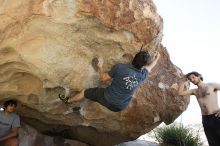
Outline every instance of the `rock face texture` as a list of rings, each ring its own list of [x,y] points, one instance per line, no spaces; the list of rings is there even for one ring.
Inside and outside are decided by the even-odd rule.
[[[21,128],[19,130],[19,146],[89,146],[89,145],[76,141],[72,140],[68,140],[63,138],[59,136],[55,136],[51,137],[50,136],[46,136],[40,133],[35,129],[23,123],[21,123]]]
[[[187,98],[178,97],[176,93],[182,73],[170,60],[167,50],[161,45],[163,24],[162,18],[157,14],[155,6],[151,0],[20,0],[16,1],[12,0],[0,0],[0,103],[9,98],[16,98],[19,102],[17,111],[23,122],[34,127],[43,134],[54,136],[59,135],[63,137],[80,141],[92,145],[112,145],[134,139],[158,126],[162,122],[171,123],[186,109],[188,102]],[[100,56],[104,58],[104,69],[109,70],[115,63],[129,63],[142,46],[151,53],[158,51],[161,55],[159,62],[143,85],[136,92],[132,101],[127,109],[121,112],[117,113],[112,112],[97,103],[84,99],[83,102],[66,105],[59,101],[58,94],[69,90],[73,94],[83,88],[96,87],[96,86],[105,87],[107,84],[100,82],[99,75],[91,65],[91,60],[96,56]]]

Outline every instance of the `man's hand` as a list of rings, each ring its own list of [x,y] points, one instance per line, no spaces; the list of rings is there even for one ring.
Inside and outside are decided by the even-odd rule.
[[[160,55],[161,54],[157,51],[156,50],[154,57],[154,59],[159,59]]]
[[[99,57],[96,59],[98,59],[97,66],[98,68],[102,68],[103,66],[104,61],[103,58]]]
[[[220,117],[220,110],[218,110],[215,115],[216,117]]]
[[[153,57],[150,58],[152,59],[150,64],[145,65],[145,68],[149,71],[147,72],[151,72],[151,71],[157,63],[157,61],[158,61],[160,57],[160,53],[156,51],[153,56]]]
[[[98,57],[96,57],[92,59],[92,63],[91,61],[93,67],[96,71],[101,70],[103,66],[103,62],[104,62],[102,58]]]
[[[187,96],[196,94],[195,93],[196,89],[193,89],[189,90],[188,88],[190,85],[190,81],[185,77],[181,79],[180,80],[180,84],[178,92],[178,95],[183,96]]]
[[[12,128],[10,132],[4,136],[0,138],[0,142],[3,141],[7,140],[7,139],[15,137],[19,134],[18,133],[19,128],[17,127],[13,127],[15,128]]]
[[[185,76],[183,77],[179,80],[179,82],[184,84],[185,88],[186,87],[190,86],[190,82]]]
[[[190,84],[189,80],[184,80],[184,84],[186,88],[187,87],[191,85]]]
[[[103,61],[104,63],[103,58],[99,57],[95,57],[94,59],[93,57],[92,64],[93,68],[97,71],[99,71],[101,78],[102,81],[107,81],[111,79],[111,78],[107,72],[103,69]]]
[[[158,60],[160,57],[160,53],[157,51],[153,52],[152,52],[150,56],[151,56],[151,62],[155,61],[153,60]]]

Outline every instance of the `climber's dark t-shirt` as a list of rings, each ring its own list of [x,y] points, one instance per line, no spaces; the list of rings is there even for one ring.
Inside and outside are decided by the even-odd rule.
[[[145,68],[141,70],[135,68],[131,65],[125,64],[117,64],[112,67],[112,68],[108,73],[111,78],[113,79],[111,85],[104,90],[104,97],[105,99],[108,103],[109,104],[119,109],[123,109],[127,107],[131,99],[134,92],[141,83],[145,80],[148,75],[148,72],[146,68]]]

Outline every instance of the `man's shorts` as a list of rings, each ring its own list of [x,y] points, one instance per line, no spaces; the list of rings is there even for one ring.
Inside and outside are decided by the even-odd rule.
[[[86,98],[99,103],[107,108],[112,111],[117,112],[121,111],[122,110],[118,108],[113,105],[112,105],[106,101],[106,99],[104,97],[104,92],[105,88],[101,88],[95,87],[97,88],[90,88],[85,90],[84,94],[85,98]]]
[[[204,129],[208,142],[210,146],[220,146],[220,117],[216,117],[215,114],[211,114],[213,115],[203,115],[202,117],[202,121]]]

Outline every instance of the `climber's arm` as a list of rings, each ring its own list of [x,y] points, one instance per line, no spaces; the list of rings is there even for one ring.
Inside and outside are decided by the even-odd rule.
[[[101,78],[102,81],[106,81],[111,80],[111,78],[107,72],[103,69],[103,65],[101,64],[96,65],[98,66],[99,71]]]
[[[179,87],[178,94],[178,95],[183,96],[187,96],[194,95],[196,91],[195,89],[190,89],[192,90],[187,89],[187,86],[189,86],[189,82],[187,81],[183,82],[182,82]]]
[[[150,64],[146,65],[145,64],[145,68],[149,71],[147,72],[152,72],[150,71],[154,68],[158,61],[160,57],[160,56],[159,52],[156,52],[155,57],[155,58]]]

